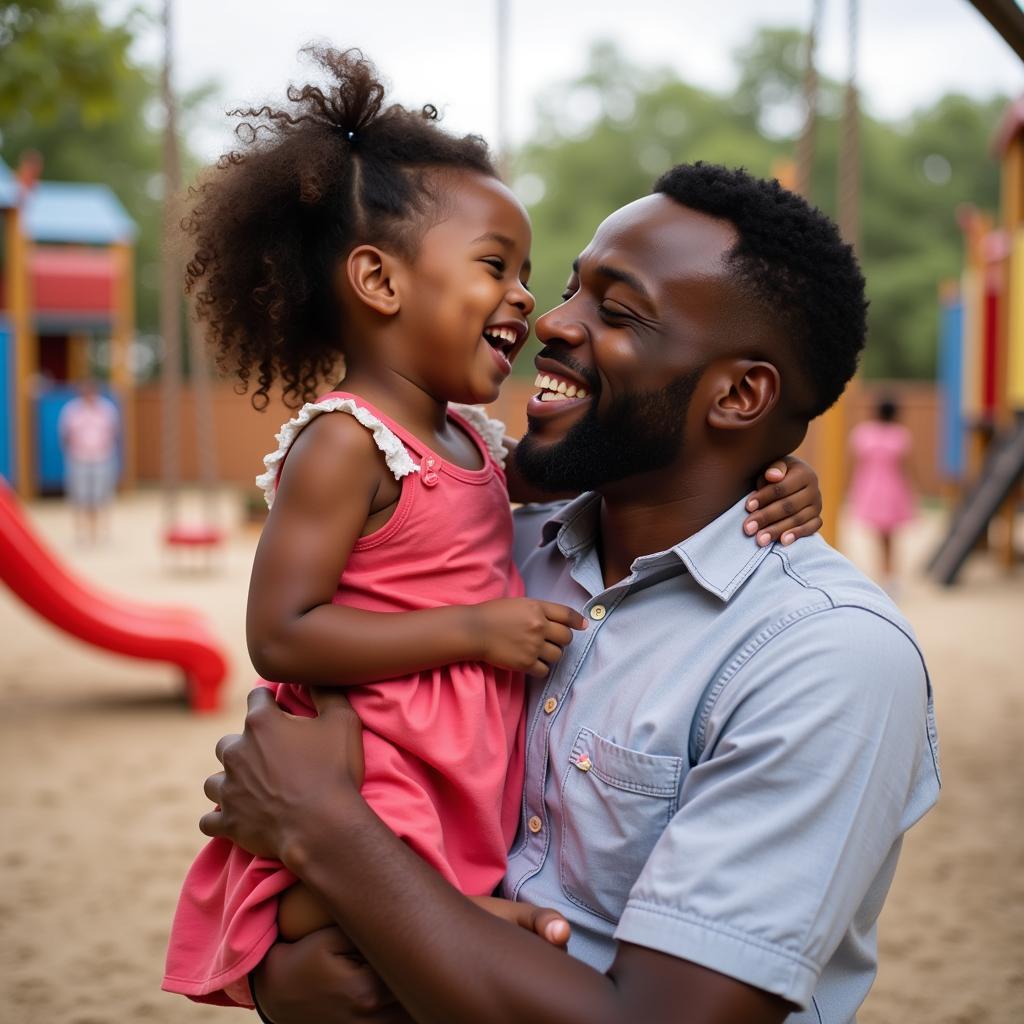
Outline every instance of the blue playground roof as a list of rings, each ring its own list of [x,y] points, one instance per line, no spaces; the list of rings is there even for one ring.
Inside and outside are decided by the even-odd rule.
[[[136,225],[111,189],[101,184],[39,181],[27,196],[23,211],[23,230],[30,239],[37,242],[52,243],[107,244],[135,239]],[[0,162],[0,208],[14,205],[17,201],[19,187],[16,178],[7,166]]]
[[[24,213],[25,233],[35,242],[106,244],[134,239],[136,232],[136,225],[110,188],[99,184],[51,182],[39,181],[27,198]]]

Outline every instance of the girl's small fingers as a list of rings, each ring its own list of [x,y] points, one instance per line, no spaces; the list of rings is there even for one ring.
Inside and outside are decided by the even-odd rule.
[[[562,648],[555,643],[545,642],[537,659],[542,661],[549,666],[556,664],[562,656]]]
[[[804,523],[784,532],[780,537],[780,541],[783,546],[787,546],[792,543],[797,539],[812,536],[821,530],[823,523],[821,516],[816,516]]]
[[[787,475],[788,469],[788,463],[783,459],[772,463],[764,472],[763,476],[765,480],[775,483],[781,481]]]
[[[805,511],[814,514],[820,513],[820,506],[815,500],[816,493],[808,487],[794,494],[766,504],[754,513],[750,514],[744,522],[744,532],[750,536],[762,529],[771,528],[774,524]]]
[[[792,515],[778,520],[759,530],[757,534],[757,542],[760,546],[764,546],[776,540],[780,540],[785,534],[796,531],[812,521],[819,518],[817,510],[810,508],[804,508]],[[808,533],[801,533],[796,536],[805,536],[814,532],[813,530]]]
[[[539,678],[546,678],[550,672],[546,663],[538,659],[534,662],[533,666],[528,669],[526,673],[531,676]]]
[[[556,645],[560,648],[564,648],[572,642],[573,634],[570,628],[558,624],[550,623],[545,635],[547,641]]]

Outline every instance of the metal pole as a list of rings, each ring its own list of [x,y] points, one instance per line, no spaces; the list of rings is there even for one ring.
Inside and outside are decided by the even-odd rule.
[[[811,198],[812,176],[816,143],[816,128],[818,97],[818,77],[816,69],[816,50],[825,0],[813,0],[811,20],[807,38],[805,72],[803,91],[805,106],[805,120],[797,143],[796,158],[796,191],[807,199]]]
[[[496,0],[496,143],[498,172],[507,183],[510,173],[510,149],[508,123],[509,63],[509,0]]]
[[[165,115],[163,142],[163,255],[162,259],[159,320],[162,343],[161,386],[162,440],[162,479],[166,528],[172,528],[177,520],[179,491],[181,479],[179,423],[179,406],[181,398],[181,301],[177,261],[171,257],[172,206],[174,196],[179,192],[181,175],[176,130],[176,116],[172,80],[173,29],[172,0],[163,0],[164,57],[161,78],[161,92]]]

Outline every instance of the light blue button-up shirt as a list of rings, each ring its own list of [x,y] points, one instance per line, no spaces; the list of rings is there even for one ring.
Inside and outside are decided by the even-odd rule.
[[[885,595],[819,537],[762,549],[742,533],[743,502],[670,550],[637,558],[628,577],[606,589],[595,547],[600,498],[590,493],[564,505],[528,506],[517,511],[517,558],[530,595],[574,606],[590,619],[547,680],[531,680],[522,825],[509,859],[505,895],[560,909],[572,923],[571,952],[603,972],[613,960],[618,939],[692,961],[779,995],[801,1007],[788,1021],[839,1024],[852,1021],[876,974],[875,923],[894,872],[903,834],[936,800],[939,784],[932,701],[927,675],[911,629]]]

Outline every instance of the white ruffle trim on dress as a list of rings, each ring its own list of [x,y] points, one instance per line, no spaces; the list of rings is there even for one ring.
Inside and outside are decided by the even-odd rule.
[[[450,408],[463,417],[477,432],[483,440],[490,454],[499,465],[504,467],[507,453],[504,443],[504,439],[506,432],[505,424],[501,421],[488,416],[481,407],[451,403]]]
[[[376,445],[384,455],[387,466],[397,481],[411,473],[420,472],[420,467],[413,460],[403,443],[390,429],[375,416],[352,399],[336,397],[305,404],[294,418],[284,424],[276,437],[278,448],[264,458],[265,472],[256,478],[256,485],[263,490],[268,508],[272,506],[276,490],[277,477],[280,465],[300,431],[319,415],[331,412],[343,412],[353,416],[356,420],[371,431]],[[475,410],[483,418],[488,419],[481,411]]]

